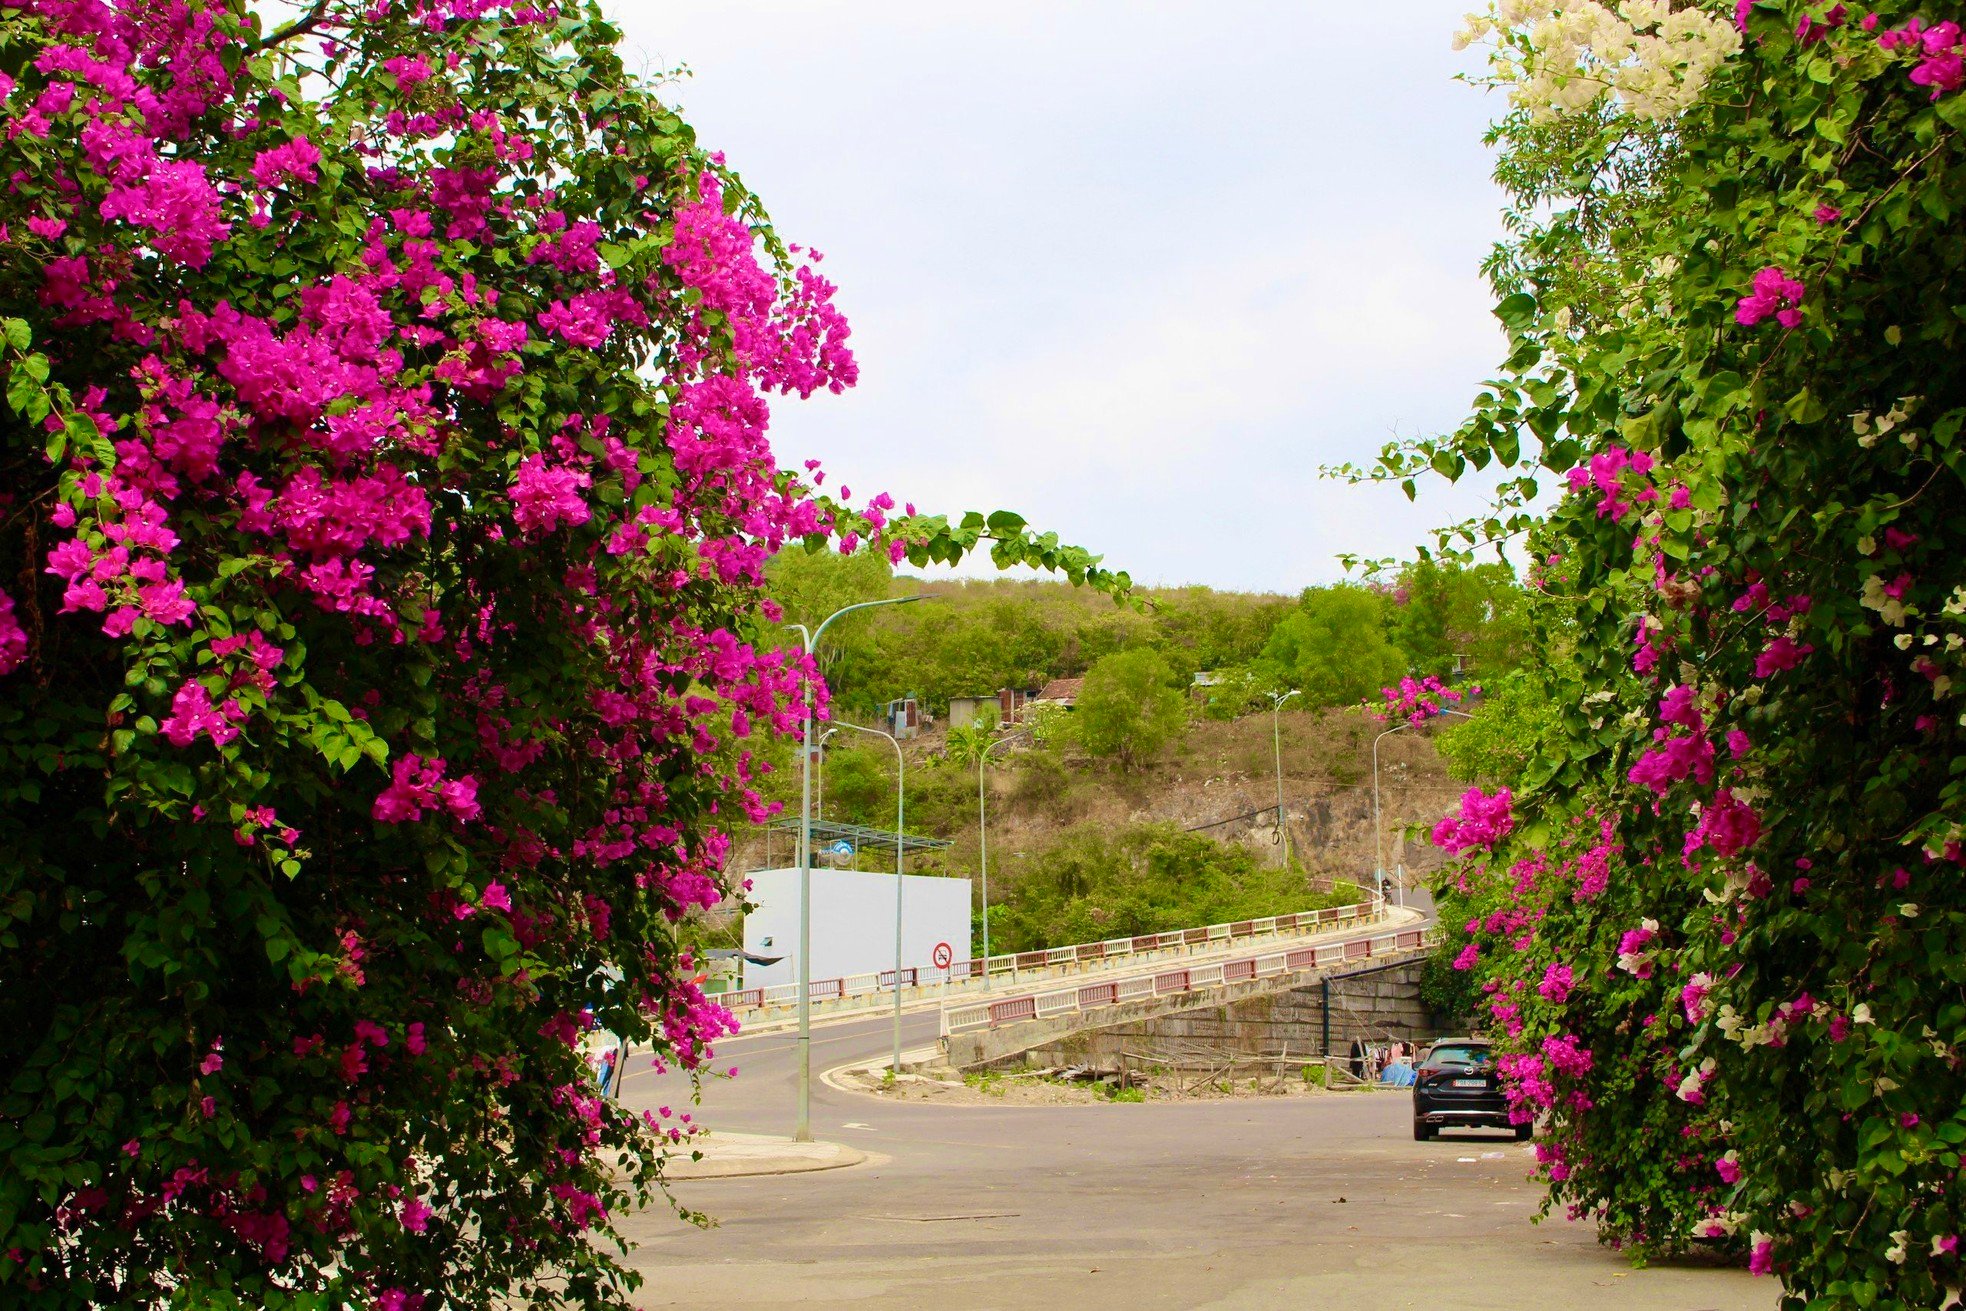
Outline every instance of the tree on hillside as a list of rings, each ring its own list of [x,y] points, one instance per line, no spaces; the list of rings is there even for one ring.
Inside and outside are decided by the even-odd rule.
[[[1306,589],[1297,605],[1277,623],[1264,647],[1259,666],[1276,687],[1301,689],[1306,709],[1359,703],[1406,671],[1407,659],[1388,639],[1386,615],[1388,600],[1367,587],[1349,583]]]
[[[1479,681],[1493,681],[1517,665],[1528,648],[1529,636],[1525,594],[1508,565],[1493,561],[1477,564],[1429,558],[1403,565],[1392,585],[1388,636],[1406,658],[1410,672],[1444,678],[1455,671],[1458,658],[1464,660],[1470,676]]]
[[[1155,633],[1155,646],[1168,661],[1175,674],[1185,679],[1197,671],[1226,669],[1249,663],[1258,656],[1270,631],[1291,607],[1290,597],[1232,594],[1197,586],[1155,592],[1148,596]]]
[[[797,633],[785,625],[796,622],[814,627],[845,606],[888,597],[893,592],[892,567],[884,552],[866,547],[845,555],[829,546],[818,549],[792,548],[775,555],[766,568],[766,592],[778,604],[784,623],[760,622],[754,627],[759,645],[803,649]],[[875,644],[871,630],[875,612],[847,616],[830,626],[814,658],[831,694],[844,707],[861,708],[901,692],[886,690],[869,693],[866,676],[875,661]]]
[[[1435,747],[1456,780],[1519,788],[1524,771],[1560,736],[1562,708],[1575,702],[1574,674],[1545,664],[1517,668],[1483,685],[1481,697],[1462,706],[1471,719],[1440,719],[1434,737]]]
[[[1074,711],[1075,731],[1082,748],[1096,758],[1113,759],[1124,772],[1150,759],[1179,733],[1185,720],[1185,704],[1181,694],[1170,685],[1171,673],[1164,659],[1148,649],[1118,652],[1102,659],[1087,672]]]
[[[986,706],[967,724],[950,728],[947,733],[944,753],[949,760],[967,766],[976,765],[995,738],[998,725],[998,714],[995,706]]]

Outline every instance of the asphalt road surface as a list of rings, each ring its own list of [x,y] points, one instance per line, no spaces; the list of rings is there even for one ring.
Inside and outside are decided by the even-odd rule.
[[[1408,1096],[1394,1091],[1292,1099],[1038,1107],[897,1103],[832,1089],[817,1078],[826,1068],[880,1057],[892,1043],[885,1017],[814,1028],[813,1133],[875,1154],[867,1164],[830,1172],[678,1183],[677,1198],[719,1222],[702,1231],[655,1207],[624,1224],[639,1247],[629,1260],[649,1277],[638,1301],[645,1306],[811,1306],[1229,1308],[1299,1307],[1321,1300],[1368,1308],[1628,1308],[1664,1311],[1767,1311],[1777,1303],[1774,1284],[1739,1271],[1690,1266],[1636,1269],[1596,1244],[1590,1228],[1557,1218],[1532,1225],[1539,1193],[1526,1182],[1530,1151],[1504,1134],[1456,1134],[1428,1144],[1411,1140]],[[718,1065],[741,1073],[709,1085],[697,1118],[715,1129],[789,1135],[794,1111],[794,1034],[744,1036],[718,1045]],[[645,1071],[629,1076],[622,1096],[632,1106],[688,1106],[687,1083]],[[903,1040],[911,1048],[933,1041],[936,1012],[908,1015]]]

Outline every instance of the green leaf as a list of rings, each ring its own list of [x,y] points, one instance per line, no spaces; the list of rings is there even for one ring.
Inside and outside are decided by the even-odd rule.
[[[1537,312],[1537,303],[1534,297],[1524,292],[1517,292],[1506,297],[1497,305],[1494,312],[1497,318],[1513,332],[1522,332],[1533,322]]]
[[[39,399],[45,407],[45,401],[41,386],[26,370],[17,366],[10,373],[6,395],[9,406],[15,413],[30,414],[33,403]]]

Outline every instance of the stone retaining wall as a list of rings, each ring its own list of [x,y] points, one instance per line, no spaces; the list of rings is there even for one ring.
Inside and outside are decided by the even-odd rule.
[[[1172,1044],[1188,1048],[1204,1046],[1228,1053],[1320,1056],[1329,1051],[1343,1056],[1355,1037],[1379,1043],[1392,1039],[1421,1043],[1457,1031],[1443,1024],[1419,999],[1419,981],[1424,955],[1395,964],[1313,980],[1290,989],[1266,992],[1220,1003],[1129,1017],[1115,1023],[1045,1038],[1013,1058],[1031,1068],[1079,1064],[1116,1064],[1121,1051],[1150,1055]],[[1330,998],[1328,1030],[1326,1023],[1326,997]]]

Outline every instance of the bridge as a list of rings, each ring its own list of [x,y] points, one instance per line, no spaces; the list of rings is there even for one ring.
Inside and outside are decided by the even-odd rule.
[[[1342,929],[1322,935],[1321,940],[1170,969],[1126,972],[1123,977],[943,1006],[941,1012],[940,1059],[956,1069],[992,1064],[1078,1031],[1150,1019],[1182,1011],[1228,1005],[1256,997],[1299,989],[1308,984],[1368,967],[1381,968],[1424,956],[1438,942],[1437,929],[1410,922],[1386,931]],[[1328,1017],[1324,1046],[1329,1046]]]
[[[1438,941],[1428,915],[1373,899],[1345,906],[955,962],[940,969],[907,969],[900,973],[902,1011],[912,1016],[932,1011],[936,1027],[927,1034],[913,1018],[907,1027],[911,1044],[932,1037],[933,1046],[911,1048],[904,1061],[911,1068],[978,1066],[998,1062],[1075,1032],[1282,993],[1340,975],[1418,958]],[[825,1024],[892,1013],[897,973],[888,971],[809,981],[810,1013]],[[765,1035],[795,1023],[798,984],[725,993],[718,999],[734,1011],[745,1034]]]
[[[1089,983],[1175,961],[1197,970],[1200,980],[1213,960],[1267,946],[1266,957],[1288,947],[1419,916],[1389,908],[1381,897],[1357,903],[1289,914],[958,961],[941,968],[906,967],[899,975],[903,1009],[989,994],[1000,988],[1028,989],[1065,980]],[[815,1017],[891,1010],[897,975],[892,969],[808,981],[809,1010]],[[738,1017],[746,1032],[757,1032],[787,1021],[797,1012],[798,983],[731,991],[715,997]]]

